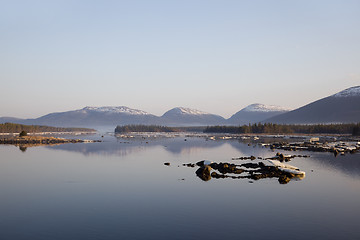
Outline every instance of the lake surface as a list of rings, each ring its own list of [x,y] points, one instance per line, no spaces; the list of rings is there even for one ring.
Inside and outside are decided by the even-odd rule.
[[[277,239],[281,238],[300,239],[360,239],[360,153],[335,157],[330,153],[296,152],[296,154],[308,154],[311,158],[295,158],[289,163],[306,172],[306,178],[296,181],[292,180],[287,184],[280,184],[276,178],[259,180],[239,179],[212,179],[205,182],[195,175],[196,168],[184,167],[183,163],[194,163],[203,160],[241,164],[241,160],[231,160],[240,156],[272,157],[277,152],[255,145],[248,145],[235,140],[207,141],[203,138],[191,138],[187,137],[151,139],[124,139],[106,135],[101,143],[82,143],[35,147],[19,150],[19,147],[0,145],[0,240],[32,239],[43,240],[60,239],[197,239]],[[169,162],[171,166],[165,166],[164,162]],[[96,135],[93,139],[102,139]]]

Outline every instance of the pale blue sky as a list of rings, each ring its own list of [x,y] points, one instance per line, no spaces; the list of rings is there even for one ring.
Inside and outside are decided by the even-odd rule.
[[[131,1],[64,1],[32,1],[0,0],[0,79],[1,83],[0,106],[0,116],[37,117],[51,112],[73,110],[88,106],[121,105],[139,109],[160,115],[171,108],[179,106],[189,107],[229,117],[238,110],[252,103],[273,104],[291,108],[296,108],[349,87],[360,84],[360,1],[341,0],[337,1],[304,0],[262,1],[197,0]]]

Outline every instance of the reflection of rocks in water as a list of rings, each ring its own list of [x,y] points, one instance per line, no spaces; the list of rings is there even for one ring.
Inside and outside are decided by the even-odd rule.
[[[238,165],[229,163],[207,163],[203,161],[198,162],[197,165],[200,166],[196,173],[199,178],[205,181],[209,181],[211,178],[218,179],[222,178],[243,179],[248,179],[257,180],[267,178],[278,178],[279,184],[287,184],[292,179],[302,179],[305,177],[305,173],[300,171],[295,167],[285,164],[281,164],[277,161],[271,161],[265,160],[268,162],[250,163],[246,163]],[[192,167],[192,164],[184,164],[184,166]],[[212,169],[217,170],[212,172],[211,171]]]
[[[287,162],[292,161],[290,160],[297,157],[302,158],[307,158],[311,156],[305,155],[286,155],[282,153],[277,153],[275,157],[267,158],[265,159],[277,160],[281,162]]]
[[[27,147],[25,146],[20,145],[19,148],[20,151],[25,152],[27,149]]]

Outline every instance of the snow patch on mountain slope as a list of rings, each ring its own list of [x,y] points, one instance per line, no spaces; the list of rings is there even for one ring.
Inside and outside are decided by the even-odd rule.
[[[123,113],[131,115],[148,115],[150,114],[146,112],[141,110],[134,109],[124,106],[111,106],[97,107],[93,107],[89,106],[84,108],[81,110],[87,111],[91,111],[107,113]]]
[[[171,111],[175,113],[185,114],[192,115],[208,115],[210,114],[199,110],[187,108],[182,107],[179,107],[175,108],[169,111]]]
[[[251,112],[271,112],[286,111],[290,111],[290,109],[279,106],[271,105],[260,104],[256,103],[258,104],[252,104],[248,106],[241,110]]]
[[[356,87],[352,87],[344,90],[333,95],[331,96],[334,97],[349,97],[360,96],[360,86],[354,86]]]

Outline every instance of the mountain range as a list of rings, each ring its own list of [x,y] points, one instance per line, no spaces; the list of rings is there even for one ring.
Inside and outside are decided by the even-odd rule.
[[[118,125],[137,124],[150,124],[172,126],[194,126],[217,125],[234,125],[253,123],[258,122],[274,115],[285,112],[285,110],[279,111],[282,107],[268,106],[261,104],[252,104],[233,115],[230,119],[226,119],[221,116],[194,109],[182,107],[178,107],[171,109],[160,116],[154,115],[141,110],[134,109],[124,106],[87,107],[80,109],[71,111],[52,113],[33,119],[23,119],[7,117],[0,118],[0,123],[8,122],[32,125],[45,125],[63,127],[89,127],[97,129],[101,127],[111,126],[112,128]]]
[[[259,104],[252,104],[242,109],[227,119],[221,116],[193,109],[181,107],[174,108],[166,112],[161,116],[157,116],[144,111],[122,106],[88,107],[71,111],[52,113],[33,119],[23,119],[8,117],[0,117],[0,123],[10,122],[23,124],[56,126],[61,127],[89,127],[98,129],[101,127],[113,128],[118,125],[135,124],[149,124],[173,126],[193,126],[216,125],[240,125],[259,122],[266,122],[288,124],[342,123],[360,122],[360,86],[356,86],[316,101],[294,110],[288,109],[278,106]]]

